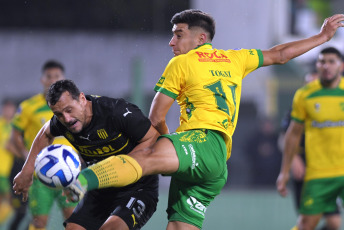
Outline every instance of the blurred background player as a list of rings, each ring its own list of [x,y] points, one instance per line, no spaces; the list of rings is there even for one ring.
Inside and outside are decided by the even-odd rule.
[[[277,187],[282,196],[286,196],[286,184],[289,178],[289,169],[291,168],[294,181],[295,191],[295,195],[299,209],[299,217],[297,229],[315,229],[323,213],[326,218],[326,225],[321,229],[328,229],[335,230],[340,228],[341,224],[341,219],[337,204],[337,197],[342,197],[344,175],[344,171],[341,166],[343,157],[343,147],[342,147],[344,132],[343,124],[344,119],[343,110],[344,84],[342,80],[343,63],[341,53],[336,49],[331,47],[322,50],[319,55],[316,64],[318,74],[320,79],[315,81],[316,75],[311,76],[307,75],[305,81],[312,81],[296,92],[293,102],[293,106],[290,117],[291,121],[289,125],[288,116],[284,122],[287,129],[285,137],[285,142],[283,160],[280,174],[277,181]],[[305,155],[307,160],[305,165],[302,155],[296,154],[300,152],[300,142],[302,148],[302,137],[305,137]],[[301,187],[302,185],[302,193],[300,198]]]
[[[294,157],[291,166],[291,173],[293,196],[297,212],[300,207],[300,203],[302,188],[304,181],[304,177],[306,168],[305,151],[305,137],[303,133],[301,140],[300,147],[298,153]],[[326,223],[324,225],[320,230],[331,230],[331,226],[336,225],[336,223],[341,222],[339,203],[337,209],[333,212],[328,212],[324,213]],[[281,131],[279,139],[279,146],[282,151],[284,147],[284,140],[285,134],[290,124],[291,120],[291,110],[289,110],[283,119],[281,123]],[[304,79],[305,85],[319,78],[319,73],[315,70],[305,75]]]
[[[50,60],[43,65],[42,72],[41,83],[43,87],[43,93],[37,94],[21,103],[15,116],[12,123],[13,127],[9,145],[15,146],[18,155],[21,155],[25,160],[36,135],[41,128],[53,115],[45,100],[45,96],[51,84],[55,83],[56,81],[64,79],[64,68],[62,64],[54,60]],[[55,200],[58,202],[58,206],[62,209],[64,217],[68,218],[72,213],[76,204],[71,202],[68,203],[60,190],[53,190],[45,186],[36,178],[34,178],[30,191],[29,207],[33,217],[29,230],[40,229],[45,229],[48,219],[48,215],[52,207]],[[54,143],[69,145],[69,142],[64,138],[57,138]]]
[[[11,100],[5,99],[2,103],[0,122],[0,226],[6,221],[12,212],[12,208],[10,202],[10,198],[11,184],[9,180],[10,173],[13,162],[13,156],[6,148],[6,144],[10,136],[11,130],[11,121],[15,113],[16,109],[16,104]]]

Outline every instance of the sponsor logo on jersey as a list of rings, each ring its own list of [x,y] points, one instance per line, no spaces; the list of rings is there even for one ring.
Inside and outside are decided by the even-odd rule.
[[[99,129],[101,130],[97,130],[97,133],[98,135],[101,139],[105,139],[109,136],[108,135],[105,130],[106,129]]]
[[[75,141],[74,137],[71,133],[67,131],[65,134],[65,136],[67,139],[68,140],[71,142],[74,142]]]
[[[193,144],[189,144],[188,146],[191,153],[192,163],[191,169],[196,169],[194,168],[199,165],[198,164],[196,161],[196,153],[192,145]]]
[[[190,209],[191,209],[204,216],[206,211],[206,207],[200,202],[195,198],[191,196],[187,199],[187,203],[190,205]]]
[[[182,147],[186,155],[188,155],[188,152],[185,146],[183,144]]]
[[[127,113],[126,111],[123,115],[123,117],[126,117],[128,114],[133,113],[127,109],[129,108],[126,108]]]
[[[81,136],[78,137],[81,139],[85,139],[83,140],[92,141],[89,139],[90,135],[90,134],[88,134],[87,137]]]
[[[216,52],[218,51],[208,52],[202,52],[196,51],[198,52],[194,52],[198,55],[199,59],[197,60],[200,62],[226,62],[231,63],[230,59],[228,57],[221,53]]]
[[[339,127],[344,127],[344,121],[326,121],[322,122],[312,121],[311,126],[312,124],[312,127],[318,128],[322,128]]]

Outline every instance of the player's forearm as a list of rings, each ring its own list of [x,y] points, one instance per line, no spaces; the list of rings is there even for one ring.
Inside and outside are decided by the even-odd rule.
[[[321,34],[319,34],[309,38],[296,41],[278,45],[274,47],[269,50],[275,52],[274,57],[271,63],[264,63],[264,65],[279,64],[284,64],[291,60],[292,59],[299,56],[316,47],[324,43],[328,40],[327,37]]]
[[[293,159],[295,155],[298,151],[301,135],[296,135],[290,132],[286,134],[285,145],[283,153],[282,165],[281,169],[281,173],[285,174],[289,173]]]
[[[26,159],[25,163],[22,169],[28,173],[33,174],[35,161],[40,151],[45,147],[52,144],[54,139],[53,137],[49,135],[46,131],[46,125],[42,127],[42,128],[38,133],[35,139],[32,144],[31,148]]]

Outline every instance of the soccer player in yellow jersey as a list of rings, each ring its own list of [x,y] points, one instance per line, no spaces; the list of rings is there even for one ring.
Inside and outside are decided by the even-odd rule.
[[[320,78],[297,90],[294,97],[291,115],[292,120],[285,135],[285,145],[281,170],[277,182],[277,189],[283,197],[287,194],[286,185],[288,181],[291,164],[300,142],[303,131],[305,132],[305,140],[306,168],[305,181],[302,192],[297,229],[315,229],[323,214],[333,212],[337,209],[336,201],[337,197],[344,198],[344,101],[344,82],[342,79],[343,63],[342,56],[337,49],[330,47],[322,50],[319,55],[316,64],[317,69]],[[341,222],[337,214],[337,218],[330,222],[333,226],[329,226],[331,230],[335,230],[340,229]]]
[[[13,117],[16,110],[16,104],[12,101],[8,99],[3,101],[1,111],[2,115],[0,118],[0,227],[4,223],[12,212],[12,208],[10,204],[10,190],[11,188],[9,178],[13,161],[13,156],[6,148],[6,144],[11,132],[11,121]]]
[[[43,65],[42,72],[41,83],[44,89],[43,93],[37,94],[21,103],[15,116],[12,123],[13,127],[10,141],[12,145],[16,147],[20,155],[25,159],[38,132],[45,123],[50,120],[53,114],[46,102],[45,97],[47,91],[51,84],[59,80],[64,79],[64,66],[60,63],[52,60],[47,62]],[[67,218],[71,215],[76,205],[75,203],[66,202],[66,197],[62,195],[62,192],[48,188],[35,178],[30,189],[30,194],[29,207],[33,217],[29,230],[40,229],[45,229],[48,220],[48,216],[54,202],[56,200],[59,206],[63,211],[64,217]],[[56,139],[54,143],[70,145],[66,139],[61,137]]]
[[[112,156],[82,171],[79,177],[88,181],[87,190],[112,186],[121,187],[135,182],[144,175],[163,174],[172,176],[167,210],[169,222],[167,226],[167,230],[192,230],[201,229],[207,208],[211,201],[219,194],[227,179],[227,169],[226,160],[230,157],[232,136],[237,122],[242,82],[243,78],[248,74],[261,66],[265,66],[284,63],[331,39],[338,28],[343,26],[344,15],[339,14],[326,19],[319,34],[309,38],[276,46],[268,50],[261,51],[256,49],[228,50],[214,49],[211,44],[215,31],[215,23],[212,17],[208,14],[198,10],[185,10],[173,16],[171,21],[173,25],[173,35],[170,43],[175,57],[171,59],[155,88],[157,93],[151,105],[150,116],[153,125],[162,135],[152,147],[133,151],[127,155]],[[71,130],[80,130],[85,123],[84,119],[78,119],[81,102],[75,102],[66,104],[61,100],[58,113],[60,122],[67,125],[73,119]],[[175,99],[181,107],[180,125],[176,133],[168,134],[169,130],[165,121],[166,115]],[[27,197],[27,189],[35,158],[32,157],[15,182],[14,188],[17,193]],[[83,194],[78,182],[72,186],[68,190],[77,194]],[[30,152],[36,155],[39,146]],[[47,134],[46,129],[41,130],[42,135]]]

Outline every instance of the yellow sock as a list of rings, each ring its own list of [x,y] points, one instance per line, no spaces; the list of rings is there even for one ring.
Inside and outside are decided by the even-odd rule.
[[[37,228],[32,224],[30,224],[28,230],[46,230],[46,228]]]
[[[127,155],[119,155],[117,156],[112,156],[87,168],[81,171],[81,175],[84,176],[87,181],[87,190],[109,187],[123,187],[130,184],[134,183],[139,180],[142,176],[142,168],[135,159]]]
[[[298,228],[299,227],[295,226],[290,230],[298,230]]]

